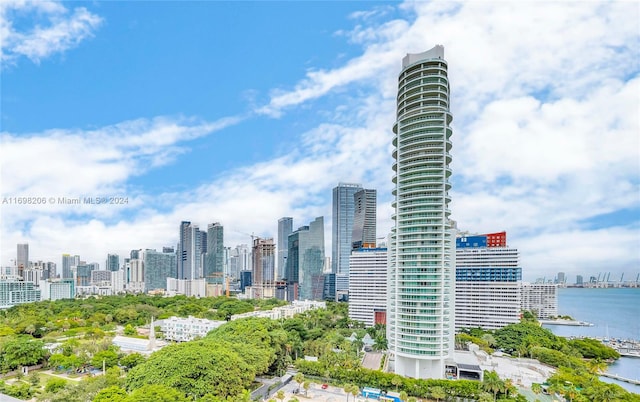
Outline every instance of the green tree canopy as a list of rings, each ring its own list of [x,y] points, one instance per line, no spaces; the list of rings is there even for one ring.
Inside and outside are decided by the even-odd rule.
[[[126,379],[126,389],[135,390],[147,384],[165,385],[174,388],[184,394],[201,397],[210,392],[216,396],[226,397],[240,394],[244,389],[249,387],[255,376],[255,371],[236,352],[225,347],[211,348],[212,343],[201,341],[196,341],[175,345],[171,345],[151,355],[149,359],[131,369]]]

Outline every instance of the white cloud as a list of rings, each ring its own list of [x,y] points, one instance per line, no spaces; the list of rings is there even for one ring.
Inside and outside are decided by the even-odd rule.
[[[13,255],[15,243],[29,236],[34,244],[45,244],[55,262],[62,251],[87,253],[90,260],[102,261],[107,252],[166,245],[176,241],[179,221],[188,219],[205,227],[208,222],[221,221],[227,230],[225,243],[229,246],[250,241],[244,233],[274,235],[278,217],[294,215],[296,227],[324,214],[326,237],[330,238],[330,190],[340,181],[359,182],[379,192],[379,237],[390,228],[391,140],[397,75],[405,52],[421,52],[439,43],[444,44],[450,68],[454,122],[454,161],[453,216],[461,229],[480,232],[507,230],[511,244],[521,250],[525,277],[549,276],[557,271],[610,269],[637,270],[639,256],[624,250],[638,250],[638,218],[627,225],[593,229],[586,222],[599,215],[639,207],[640,153],[637,112],[639,108],[637,7],[631,3],[561,2],[557,3],[413,2],[400,6],[405,13],[414,13],[403,19],[376,22],[365,14],[358,15],[360,25],[348,32],[339,32],[354,43],[362,44],[362,53],[335,69],[311,70],[288,90],[275,90],[269,103],[256,109],[258,116],[284,116],[289,109],[310,104],[339,92],[322,110],[329,111],[327,119],[302,135],[289,153],[222,174],[216,180],[184,193],[163,195],[163,205],[150,202],[133,218],[121,216],[116,224],[63,220],[54,215],[41,217],[31,225],[31,232],[3,228],[3,255]],[[23,183],[68,187],[81,186],[85,179],[75,176],[78,166],[68,161],[73,154],[86,153],[100,176],[85,187],[121,187],[151,159],[162,165],[179,143],[209,132],[208,123],[179,123],[155,124],[142,120],[142,129],[129,121],[105,131],[113,145],[96,149],[98,134],[51,131],[28,139],[64,156],[54,156],[52,168],[26,173],[10,167],[20,177],[9,188],[22,188]],[[88,229],[100,231],[104,236],[84,236]],[[155,195],[142,193],[136,199],[146,201]],[[16,149],[12,154],[39,157]],[[68,175],[74,173],[74,183],[68,183]]]
[[[56,53],[63,53],[67,50],[74,47],[87,38],[92,36],[102,22],[102,18],[90,12],[85,7],[78,7],[70,11],[60,3],[49,1],[7,0],[0,3],[0,37],[2,37],[1,60],[3,64],[14,64],[18,58],[24,56],[36,63]],[[27,13],[35,14],[35,18],[45,21],[46,25],[37,24],[27,31],[19,31],[14,28],[13,18]]]

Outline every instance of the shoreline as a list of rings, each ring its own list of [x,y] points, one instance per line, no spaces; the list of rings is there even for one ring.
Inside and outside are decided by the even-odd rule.
[[[560,319],[555,319],[553,320],[537,320],[543,325],[553,325],[576,326],[580,326],[589,327],[594,326],[594,324],[589,322],[583,321],[574,320]]]

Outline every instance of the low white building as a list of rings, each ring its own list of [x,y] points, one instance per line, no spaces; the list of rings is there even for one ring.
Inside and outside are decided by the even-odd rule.
[[[290,318],[306,311],[319,308],[326,308],[326,302],[305,300],[303,301],[294,301],[289,305],[273,308],[272,310],[247,312],[242,314],[233,315],[230,320],[234,320],[244,318],[255,317],[268,318],[277,320],[278,319]]]
[[[165,340],[168,340],[180,342],[185,342],[206,336],[208,332],[226,323],[226,321],[215,321],[197,318],[190,316],[187,318],[176,317],[175,316],[162,320],[159,324]]]
[[[206,282],[204,278],[198,279],[185,279],[167,278],[167,292],[166,292],[168,296],[183,295],[190,297],[206,297]]]

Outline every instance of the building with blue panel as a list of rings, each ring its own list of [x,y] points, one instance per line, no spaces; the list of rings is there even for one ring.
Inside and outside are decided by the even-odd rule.
[[[522,288],[522,269],[519,263],[519,254],[518,249],[506,246],[506,233],[504,247],[494,246],[495,242],[487,242],[487,235],[461,236],[456,239],[456,270],[455,321],[456,331],[465,328],[497,329],[519,321],[521,310]]]

